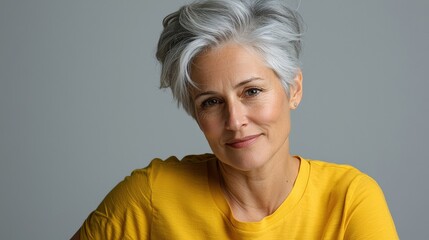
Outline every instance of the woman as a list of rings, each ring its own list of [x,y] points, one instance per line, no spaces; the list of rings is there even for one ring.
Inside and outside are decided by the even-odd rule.
[[[302,97],[302,75],[298,61],[301,48],[302,22],[299,15],[285,6],[281,0],[216,0],[195,2],[186,6],[164,18],[164,29],[159,40],[157,56],[162,65],[161,86],[170,88],[177,102],[196,120],[214,154],[194,155],[187,156],[180,160],[172,157],[164,161],[155,158],[147,168],[135,171],[111,191],[96,210],[90,215],[73,239],[397,239],[396,230],[382,192],[376,182],[353,167],[306,159],[289,153],[290,111],[298,107]]]

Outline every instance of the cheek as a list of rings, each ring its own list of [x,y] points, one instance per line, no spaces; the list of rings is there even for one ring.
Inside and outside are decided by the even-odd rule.
[[[271,107],[273,108],[265,108],[262,110],[258,112],[258,116],[257,118],[259,122],[260,125],[264,125],[270,127],[270,128],[274,127],[280,131],[283,131],[279,128],[284,129],[289,123],[289,118],[287,112],[278,108]]]
[[[252,112],[254,112],[257,119],[262,123],[270,124],[274,124],[278,123],[281,124],[285,124],[289,122],[289,109],[287,100],[285,98],[277,96],[277,99],[274,98],[270,100],[272,101],[267,101],[267,103],[260,107],[259,107]]]
[[[214,137],[218,135],[221,130],[221,126],[219,121],[220,120],[214,117],[201,117],[197,119],[198,124],[201,130],[204,134],[208,140],[212,137]]]

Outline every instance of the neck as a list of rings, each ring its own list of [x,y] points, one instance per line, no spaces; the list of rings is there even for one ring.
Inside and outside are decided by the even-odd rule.
[[[281,160],[265,166],[263,168],[252,171],[246,172],[239,171],[229,166],[219,162],[219,167],[221,186],[235,218],[241,221],[246,221],[250,222],[259,221],[265,217],[272,214],[284,201],[292,190],[295,181],[298,174],[300,164],[298,159],[289,155],[286,159]]]

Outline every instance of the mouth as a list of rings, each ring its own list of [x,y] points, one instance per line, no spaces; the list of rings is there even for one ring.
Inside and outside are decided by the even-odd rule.
[[[261,134],[256,134],[258,135],[253,135],[247,136],[243,138],[238,138],[229,140],[226,144],[226,145],[231,147],[234,148],[243,148],[247,147],[251,145],[257,140],[260,135]]]

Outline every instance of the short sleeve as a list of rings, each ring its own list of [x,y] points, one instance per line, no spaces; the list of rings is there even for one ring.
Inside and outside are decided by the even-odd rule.
[[[147,168],[136,170],[116,186],[112,190],[104,199],[95,211],[90,214],[83,224],[80,231],[80,239],[149,239],[152,215],[150,177],[151,165]]]
[[[354,182],[352,184],[354,189],[348,197],[346,202],[349,202],[345,235],[345,239],[369,239],[373,240],[386,239],[399,239],[395,227],[392,217],[389,210],[383,193],[376,181],[366,175],[363,175]]]

